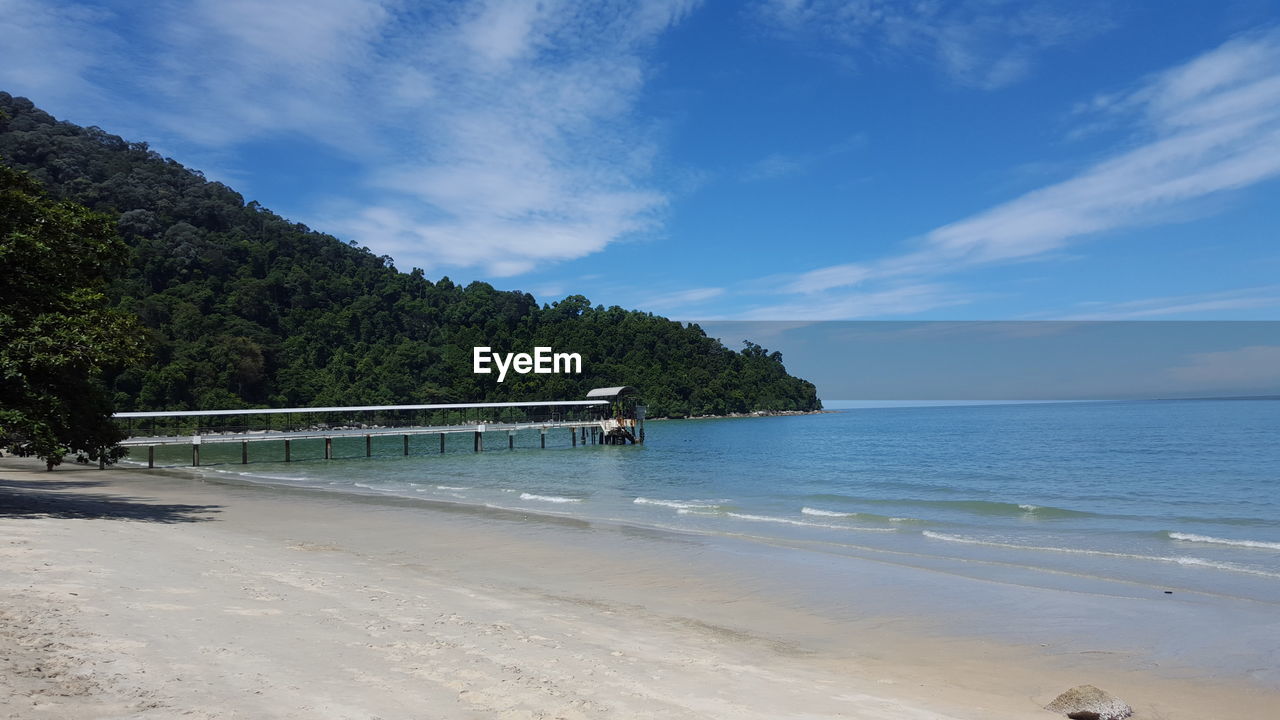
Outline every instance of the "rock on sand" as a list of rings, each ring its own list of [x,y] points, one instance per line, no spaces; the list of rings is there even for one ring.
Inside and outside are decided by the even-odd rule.
[[[1118,698],[1092,685],[1082,685],[1070,689],[1060,695],[1045,707],[1048,710],[1062,713],[1073,720],[1121,720],[1130,716],[1133,712],[1131,707]]]

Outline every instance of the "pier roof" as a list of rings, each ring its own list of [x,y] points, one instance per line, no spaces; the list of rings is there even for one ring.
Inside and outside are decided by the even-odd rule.
[[[405,405],[379,405],[332,407],[256,408],[251,409],[119,412],[114,414],[113,418],[137,418],[250,415],[350,412],[396,410],[445,410],[483,408],[547,407],[552,406],[586,406],[606,404],[606,400],[600,399],[574,401],[547,401],[479,403],[431,404]]]
[[[632,394],[636,391],[630,386],[616,386],[618,387],[597,388],[592,390],[587,393],[587,398],[597,398],[601,399],[608,398],[615,398],[625,394]]]

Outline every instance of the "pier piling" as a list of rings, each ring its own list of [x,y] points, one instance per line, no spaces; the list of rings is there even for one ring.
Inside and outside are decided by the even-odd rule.
[[[365,436],[365,457],[372,457],[372,435],[401,435],[401,454],[410,456],[411,435],[439,434],[440,454],[448,452],[448,435],[472,432],[474,451],[484,452],[484,434],[490,425],[507,433],[507,449],[515,450],[517,436],[521,430],[539,430],[539,447],[546,449],[546,437],[555,427],[569,430],[571,446],[637,443],[643,441],[643,407],[635,405],[634,390],[625,387],[592,389],[585,400],[532,402],[253,409],[236,410],[148,411],[117,413],[113,417],[131,422],[129,431],[139,430],[139,435],[127,438],[121,444],[130,448],[147,447],[147,468],[155,468],[155,446],[192,444],[192,466],[200,466],[202,442],[241,444],[241,464],[249,463],[249,442],[284,440],[283,461],[292,462],[292,439],[324,440],[324,460],[334,460],[333,438]],[[147,422],[145,429],[132,426],[133,418],[200,417],[207,415],[266,415],[266,423],[248,424],[232,433],[220,425],[200,426],[200,421]],[[366,414],[394,409],[393,422],[387,423],[386,416]],[[407,413],[419,410],[445,410],[428,417]],[[320,418],[317,412],[334,413],[344,412],[344,416]],[[524,411],[524,407],[545,407],[550,411]],[[360,420],[351,418],[355,413],[365,413]],[[110,459],[104,458],[98,465],[105,467]],[[274,422],[282,415],[286,416],[283,423]],[[250,429],[265,425],[266,431]],[[301,416],[289,421],[288,415]]]

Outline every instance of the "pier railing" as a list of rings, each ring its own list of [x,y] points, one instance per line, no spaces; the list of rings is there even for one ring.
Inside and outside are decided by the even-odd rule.
[[[388,406],[371,409],[322,408],[318,409],[265,409],[242,413],[211,415],[193,411],[118,413],[114,419],[130,438],[167,437],[224,434],[319,432],[329,430],[376,430],[454,427],[476,425],[556,425],[568,422],[588,422],[601,418],[605,403],[581,401],[571,405],[546,405],[514,406],[510,404],[473,404],[423,408]]]
[[[592,399],[577,401],[366,406],[121,412],[112,416],[129,436],[119,444],[132,449],[147,448],[147,467],[154,467],[157,446],[190,445],[193,465],[199,465],[202,445],[241,444],[240,461],[249,463],[249,445],[270,441],[281,441],[285,463],[292,460],[292,441],[323,440],[324,460],[333,459],[333,441],[363,436],[365,456],[372,456],[375,438],[399,435],[402,454],[410,455],[412,436],[439,435],[439,453],[447,451],[447,435],[471,434],[474,452],[483,452],[486,432],[505,434],[507,449],[515,449],[517,433],[534,430],[539,436],[538,447],[547,448],[547,433],[568,431],[570,446],[643,442],[643,427],[623,430],[618,419],[613,418],[614,408],[608,400]]]

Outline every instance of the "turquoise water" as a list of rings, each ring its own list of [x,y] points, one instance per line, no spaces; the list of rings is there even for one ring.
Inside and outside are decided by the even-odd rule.
[[[204,446],[205,474],[346,492],[396,495],[733,537],[830,555],[843,554],[1030,586],[1112,592],[1192,592],[1269,603],[1280,602],[1280,400],[1091,403],[870,409],[809,416],[649,422],[647,446],[569,446],[568,430],[550,434],[547,450],[537,449],[537,433],[519,435],[515,451],[506,449],[506,438],[490,433],[484,454],[472,454],[470,436],[455,436],[442,456],[435,436],[414,438],[411,456],[403,458],[398,435],[374,445],[375,458],[365,460],[363,438],[335,440],[335,454],[352,460],[323,462],[320,442],[294,442],[292,463],[277,462],[281,448],[251,445],[255,463],[240,465],[238,445]],[[188,448],[159,449],[158,460],[179,466],[190,461]]]

